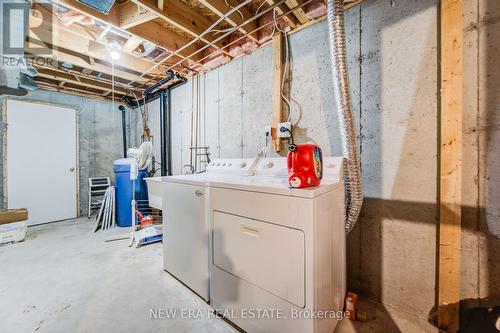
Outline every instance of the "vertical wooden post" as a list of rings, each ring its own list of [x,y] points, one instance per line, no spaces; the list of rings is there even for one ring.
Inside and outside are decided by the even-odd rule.
[[[278,153],[281,149],[281,142],[279,137],[278,128],[280,122],[282,122],[282,117],[283,101],[281,93],[281,87],[283,76],[283,34],[280,32],[274,35],[272,40],[273,58],[273,69],[274,75],[273,84],[272,115],[273,113],[272,122],[272,128],[271,132],[273,149]]]
[[[440,128],[441,132],[440,149],[440,191],[439,248],[438,326],[450,332],[457,332],[459,328],[459,310],[461,279],[461,230],[462,180],[462,104],[463,88],[462,47],[463,43],[462,28],[462,0],[441,0],[440,20],[441,28],[440,36],[441,54],[441,117]]]

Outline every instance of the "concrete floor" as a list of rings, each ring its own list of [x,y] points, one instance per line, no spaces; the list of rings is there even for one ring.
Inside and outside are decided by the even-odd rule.
[[[9,332],[204,332],[237,332],[223,320],[208,317],[184,319],[179,315],[174,319],[155,319],[150,317],[150,310],[189,308],[207,314],[210,307],[162,269],[162,243],[148,245],[141,248],[128,248],[127,241],[103,242],[110,235],[122,234],[123,230],[117,229],[91,234],[92,224],[85,218],[29,228],[26,242],[0,247],[1,274],[0,279],[0,312],[2,316],[2,331]],[[359,306],[367,312],[369,320],[364,323],[345,320],[340,323],[336,332],[431,332],[432,328],[422,320],[387,309],[376,303],[361,302]]]

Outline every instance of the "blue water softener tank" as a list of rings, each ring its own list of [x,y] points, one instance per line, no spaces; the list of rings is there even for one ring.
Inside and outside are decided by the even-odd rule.
[[[132,224],[132,210],[131,206],[133,185],[130,176],[130,171],[131,163],[134,163],[134,160],[130,158],[125,158],[114,161],[113,168],[115,176],[116,200],[115,204],[116,214],[116,222],[119,227],[130,227]],[[142,170],[139,170],[135,185],[135,197],[136,201],[148,200],[146,181],[144,179],[147,175],[146,168]]]

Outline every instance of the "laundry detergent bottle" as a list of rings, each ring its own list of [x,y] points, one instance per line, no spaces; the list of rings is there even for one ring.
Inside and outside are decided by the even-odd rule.
[[[288,179],[290,188],[305,188],[320,185],[323,172],[323,167],[322,152],[319,146],[312,144],[297,144],[299,145],[292,144],[289,148],[287,159],[288,175]]]

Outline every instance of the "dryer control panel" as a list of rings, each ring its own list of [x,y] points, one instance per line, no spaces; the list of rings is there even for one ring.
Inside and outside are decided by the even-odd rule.
[[[251,176],[255,174],[255,169],[260,159],[261,158],[247,158],[233,159],[227,158],[229,159],[219,159],[213,160],[208,164],[206,168],[206,172],[210,174],[223,174],[246,175]]]

